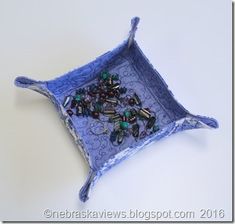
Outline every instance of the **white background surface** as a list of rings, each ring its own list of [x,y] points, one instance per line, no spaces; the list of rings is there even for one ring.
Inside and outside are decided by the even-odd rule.
[[[170,1],[159,0],[137,1],[126,0],[114,1],[103,0],[99,1],[71,1],[1,0],[0,5],[0,100],[1,104],[0,133],[0,220],[48,220],[42,215],[45,208],[57,211],[89,209],[93,211],[114,210],[126,211],[138,209],[145,211],[157,211],[172,210],[195,211],[197,221],[200,216],[200,209],[225,209],[225,220],[231,220],[232,191],[232,163],[231,139],[232,133],[231,96],[232,92],[231,61],[231,0],[206,0],[190,1],[186,0]],[[28,90],[18,89],[12,84],[17,75],[26,75],[37,80],[48,80],[87,63],[108,50],[112,49],[126,38],[130,27],[130,19],[134,16],[139,16],[141,20],[135,37],[143,51],[163,77],[178,100],[192,113],[215,117],[219,122],[220,128],[215,130],[196,130],[180,133],[153,144],[111,170],[101,178],[93,189],[87,203],[81,203],[78,198],[78,193],[86,178],[88,167],[76,147],[71,136],[61,122],[54,107],[45,97]]]

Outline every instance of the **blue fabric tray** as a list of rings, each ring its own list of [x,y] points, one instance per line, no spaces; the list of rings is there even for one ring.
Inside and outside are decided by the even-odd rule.
[[[218,124],[215,119],[202,116],[196,116],[187,111],[182,105],[177,102],[166,84],[160,74],[156,71],[142,52],[134,38],[139,18],[136,17],[131,20],[131,28],[128,39],[113,50],[109,51],[88,64],[67,73],[53,80],[47,81],[36,81],[23,76],[20,76],[15,79],[15,85],[20,87],[32,89],[48,97],[54,104],[66,126],[71,133],[89,165],[90,170],[87,180],[81,189],[79,196],[82,201],[87,201],[90,190],[95,183],[107,170],[138,151],[151,142],[159,140],[174,133],[188,129],[203,128],[217,128]],[[93,118],[89,117],[85,117],[69,116],[62,104],[66,96],[70,95],[77,89],[81,87],[85,87],[95,82],[98,75],[104,70],[119,74],[122,84],[138,94],[145,107],[151,108],[155,113],[160,130],[157,132],[137,141],[133,138],[128,138],[123,144],[115,146],[110,142],[109,134],[96,135],[92,134],[88,127],[96,124]]]

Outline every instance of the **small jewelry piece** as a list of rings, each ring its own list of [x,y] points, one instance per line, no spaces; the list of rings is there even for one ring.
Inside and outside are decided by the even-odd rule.
[[[150,129],[154,126],[156,119],[155,117],[151,117],[148,121],[146,125],[146,128],[149,129]]]
[[[139,123],[138,125],[137,123],[133,125],[132,128],[132,133],[133,137],[138,138],[139,134]]]
[[[70,115],[68,116],[72,116],[73,115],[73,111],[69,109],[68,108],[67,113]]]
[[[68,105],[71,99],[71,96],[67,96],[64,101],[62,105],[65,107]]]
[[[159,131],[159,127],[156,124],[156,116],[154,111],[152,111],[148,108],[142,108],[142,103],[139,96],[137,94],[133,89],[128,89],[124,86],[121,85],[121,81],[118,74],[111,74],[107,71],[102,71],[99,76],[96,83],[91,84],[85,88],[80,88],[76,90],[74,95],[66,96],[63,102],[63,106],[67,109],[68,116],[77,115],[75,116],[91,117],[97,121],[91,124],[90,130],[92,134],[97,135],[108,134],[108,130],[105,123],[113,123],[113,129],[110,135],[110,140],[113,145],[117,146],[124,143],[124,138],[134,137],[136,141],[143,138],[152,133]],[[139,125],[138,120],[142,121],[143,124]],[[102,119],[108,116],[108,119]]]

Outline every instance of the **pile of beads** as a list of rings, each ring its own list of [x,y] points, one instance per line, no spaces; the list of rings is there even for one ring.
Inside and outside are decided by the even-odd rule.
[[[125,87],[121,87],[121,82],[118,74],[111,74],[105,70],[99,76],[97,82],[86,87],[77,89],[74,95],[66,96],[63,102],[63,105],[66,109],[68,116],[76,116],[91,117],[98,120],[102,123],[108,122],[113,124],[113,129],[110,135],[110,140],[113,144],[120,145],[126,137],[133,136],[136,140],[141,139],[159,130],[159,128],[156,124],[156,118],[154,113],[148,108],[142,107],[142,103],[139,97],[136,93],[128,94],[129,90]],[[105,128],[104,132],[99,133],[91,132],[94,134],[108,134],[108,132]],[[106,116],[106,120],[100,118]]]

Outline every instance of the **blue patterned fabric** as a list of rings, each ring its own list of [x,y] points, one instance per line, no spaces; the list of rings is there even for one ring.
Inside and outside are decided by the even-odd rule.
[[[161,76],[153,67],[142,52],[134,38],[139,18],[136,17],[131,20],[131,29],[128,39],[113,50],[109,51],[88,64],[69,72],[64,75],[52,80],[46,81],[36,81],[23,76],[20,76],[15,79],[16,86],[32,89],[48,97],[54,104],[62,120],[73,136],[76,143],[79,147],[89,165],[90,169],[88,177],[86,182],[80,191],[80,199],[85,202],[88,198],[90,190],[97,180],[108,170],[123,160],[129,157],[151,142],[159,140],[174,133],[185,130],[199,128],[217,128],[218,124],[216,119],[193,115],[189,112],[180,104],[176,100]],[[77,89],[81,87],[85,87],[93,83],[99,74],[104,70],[119,74],[121,82],[128,89],[137,93],[145,106],[155,112],[157,120],[160,130],[137,141],[133,138],[129,138],[122,144],[115,146],[110,142],[109,135],[105,134],[99,135],[93,135],[88,127],[96,124],[91,117],[83,117],[69,116],[62,104],[65,97],[71,94]],[[112,127],[108,127],[108,131]]]

